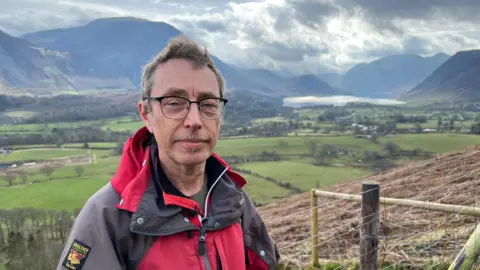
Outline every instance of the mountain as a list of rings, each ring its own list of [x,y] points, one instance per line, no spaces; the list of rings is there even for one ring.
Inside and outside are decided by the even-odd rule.
[[[338,85],[338,78],[334,75],[330,74],[330,79],[326,79],[336,86],[348,91],[353,92],[356,96],[378,98],[388,98],[395,97],[410,89],[421,82],[428,76],[438,67],[448,59],[449,55],[443,53],[439,53],[431,57],[424,57],[416,55],[395,55],[384,57],[369,63],[362,63],[354,66],[345,73],[341,75],[340,83]]]
[[[40,88],[47,88],[51,87],[64,88],[70,88],[71,86],[69,81],[64,74],[69,72],[69,55],[41,48],[23,39],[10,36],[6,33],[0,30],[0,85],[4,88],[13,85],[24,88],[29,88],[33,87]]]
[[[285,85],[281,88],[287,96],[302,95],[308,96],[317,95],[320,91],[324,96],[343,95],[351,95],[352,93],[333,87],[327,83],[321,80],[317,76],[310,74],[292,77],[285,80]]]
[[[324,73],[317,75],[318,78],[334,87],[341,88],[342,80],[342,74],[338,73]]]
[[[92,77],[114,79],[122,78],[130,82],[131,86],[139,87],[141,82],[141,68],[165,46],[171,38],[182,34],[181,31],[168,24],[161,22],[156,22],[130,17],[108,18],[95,20],[83,26],[64,29],[49,30],[25,35],[21,37],[40,46],[69,55],[72,68],[75,74],[88,78]],[[285,86],[285,80],[272,72],[265,70],[246,70],[226,63],[214,55],[211,57],[225,78],[227,84],[227,88],[235,90],[250,91],[272,96],[285,94],[279,88]],[[335,94],[335,90],[325,83],[317,78],[317,86],[311,84],[307,86],[311,94],[324,95]],[[302,84],[292,84],[288,89],[288,93],[297,94],[305,92]],[[124,84],[117,87],[125,87]]]
[[[428,77],[410,91],[403,95],[400,99],[409,100],[415,100],[430,99],[454,101],[459,101],[480,102],[480,50],[459,51],[439,67]]]
[[[127,17],[128,18],[112,18],[95,20],[83,26],[64,29],[49,30],[25,35],[21,37],[48,49],[71,54],[72,65],[76,74],[88,77],[100,77],[105,78],[124,77],[130,80],[133,85],[140,86],[142,66],[158,52],[160,48],[164,47],[170,38],[180,35],[180,31],[165,23]]]

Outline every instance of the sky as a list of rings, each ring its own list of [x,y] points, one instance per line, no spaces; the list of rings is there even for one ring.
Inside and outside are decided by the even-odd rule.
[[[165,0],[1,0],[0,29],[14,36],[36,31],[82,25],[97,18],[125,16],[132,16],[150,20],[167,22],[189,36],[207,46],[210,52],[226,62],[249,68],[261,67],[288,71],[295,74],[337,72],[344,72],[357,63],[368,62],[391,54],[408,53],[428,56],[441,52],[451,55],[460,50],[480,49],[480,0],[474,0],[271,0],[257,1],[185,0],[181,1]]]

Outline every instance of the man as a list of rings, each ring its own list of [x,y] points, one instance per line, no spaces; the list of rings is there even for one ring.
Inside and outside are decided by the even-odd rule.
[[[266,227],[249,198],[242,188],[247,182],[236,173],[213,151],[217,142],[225,104],[223,79],[205,50],[200,50],[196,44],[183,36],[170,41],[166,48],[145,67],[142,82],[142,99],[138,104],[138,110],[145,125],[126,141],[118,170],[109,183],[89,199],[76,219],[57,268],[62,269],[112,270],[121,269],[212,269],[273,269],[280,257],[275,243],[268,234]]]

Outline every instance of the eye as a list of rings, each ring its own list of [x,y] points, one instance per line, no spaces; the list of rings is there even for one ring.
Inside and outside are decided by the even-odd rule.
[[[218,101],[215,99],[210,99],[208,100],[204,100],[201,102],[201,106],[207,108],[217,108],[218,106]]]
[[[163,104],[170,107],[178,107],[185,106],[187,103],[187,101],[183,99],[177,98],[169,98],[165,99]]]

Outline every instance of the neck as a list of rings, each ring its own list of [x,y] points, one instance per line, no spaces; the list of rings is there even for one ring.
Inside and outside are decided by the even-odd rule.
[[[159,158],[162,168],[165,174],[173,185],[182,193],[187,196],[191,196],[199,192],[206,180],[205,177],[205,162],[201,164],[191,165],[185,165],[179,164],[167,158]]]

